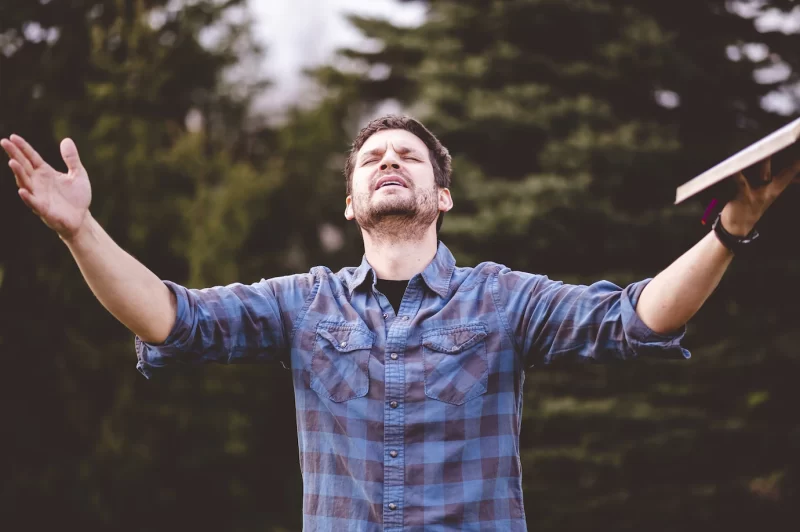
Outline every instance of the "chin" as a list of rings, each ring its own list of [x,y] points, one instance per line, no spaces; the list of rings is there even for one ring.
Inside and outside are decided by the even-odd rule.
[[[416,216],[416,210],[412,209],[398,208],[387,208],[383,209],[377,209],[373,210],[372,214],[374,218],[391,217],[397,217],[412,218]]]
[[[380,200],[373,202],[371,210],[375,215],[404,214],[411,214],[415,213],[417,209],[415,204],[411,204],[407,201],[398,201],[390,199],[386,201],[380,201]]]

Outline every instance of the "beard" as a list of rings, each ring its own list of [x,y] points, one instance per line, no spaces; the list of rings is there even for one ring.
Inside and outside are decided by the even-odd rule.
[[[356,222],[362,230],[368,233],[372,237],[379,240],[390,240],[417,241],[421,240],[425,232],[437,219],[439,214],[438,205],[438,189],[435,184],[432,189],[409,189],[395,193],[385,194],[381,190],[354,195],[353,208]]]

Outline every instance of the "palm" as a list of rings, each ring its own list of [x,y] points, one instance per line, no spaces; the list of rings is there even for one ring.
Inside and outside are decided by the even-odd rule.
[[[722,222],[725,229],[741,236],[748,234],[769,207],[791,183],[800,182],[800,159],[773,176],[770,157],[759,163],[759,173],[766,186],[753,188],[741,171],[736,175],[737,187],[737,196],[727,204],[722,212]]]
[[[15,175],[21,198],[44,222],[47,226],[53,229],[63,237],[70,237],[76,233],[86,217],[91,200],[91,188],[87,173],[81,163],[74,143],[66,138],[61,144],[61,152],[68,169],[68,173],[61,173],[45,162],[33,148],[20,137],[13,135],[10,140],[2,139],[0,143],[11,158],[9,164]]]
[[[83,168],[65,173],[58,172],[46,163],[31,174],[31,193],[42,201],[37,213],[46,224],[60,234],[69,233],[80,226],[91,202],[91,189],[87,173]]]

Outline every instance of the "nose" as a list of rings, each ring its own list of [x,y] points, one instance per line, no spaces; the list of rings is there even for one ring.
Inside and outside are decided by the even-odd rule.
[[[399,169],[400,167],[397,155],[393,149],[388,149],[385,153],[380,165],[380,170],[384,171],[390,168],[395,169]]]

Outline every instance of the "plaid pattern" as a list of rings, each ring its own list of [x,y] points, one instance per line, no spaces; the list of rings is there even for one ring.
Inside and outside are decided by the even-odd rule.
[[[689,358],[689,353],[679,345],[686,328],[665,336],[654,333],[636,316],[635,303],[649,279],[621,288],[607,281],[576,287],[488,262],[472,268],[458,268],[450,251],[440,241],[435,259],[411,280],[396,315],[387,298],[375,290],[375,273],[364,257],[359,268],[345,268],[335,274],[325,267],[315,267],[309,273],[199,290],[164,281],[178,296],[177,322],[164,344],[152,345],[135,338],[139,369],[146,377],[159,367],[180,363],[280,361],[293,372],[301,470],[304,484],[304,530],[525,530],[519,445],[524,369],[558,359],[625,359],[643,355]]]

